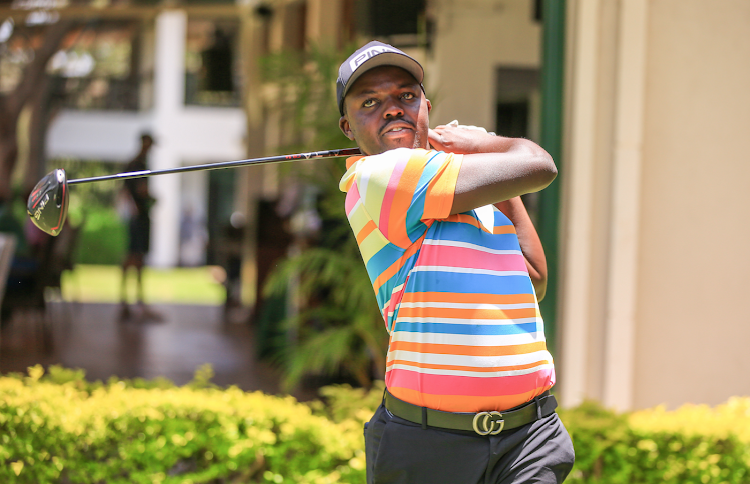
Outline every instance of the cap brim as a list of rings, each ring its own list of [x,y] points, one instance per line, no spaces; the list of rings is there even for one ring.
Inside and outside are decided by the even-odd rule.
[[[357,79],[370,70],[376,67],[383,66],[392,66],[399,67],[407,71],[416,79],[418,83],[422,84],[424,77],[424,70],[418,62],[408,56],[394,52],[384,52],[372,57],[360,65],[352,74],[348,81],[341,97],[342,101]]]

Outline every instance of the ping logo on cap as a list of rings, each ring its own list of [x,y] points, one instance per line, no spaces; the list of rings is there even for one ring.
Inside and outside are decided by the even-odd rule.
[[[382,46],[372,47],[360,53],[360,54],[350,61],[350,67],[352,71],[356,70],[359,66],[367,60],[379,54],[387,52],[394,52],[398,53],[398,51],[394,49],[388,47]]]

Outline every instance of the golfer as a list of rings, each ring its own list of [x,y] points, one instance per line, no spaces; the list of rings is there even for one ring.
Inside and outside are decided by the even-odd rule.
[[[541,148],[528,140],[507,138],[453,124],[429,129],[430,101],[424,96],[422,66],[410,56],[387,44],[372,41],[355,52],[340,67],[337,88],[341,131],[359,145],[364,156],[349,159],[340,187],[346,194],[345,209],[365,264],[389,335],[384,401],[365,428],[368,483],[562,483],[575,462],[571,439],[555,412],[556,399],[548,392],[555,382],[554,363],[547,349],[538,303],[546,287],[546,262],[540,241],[519,196],[546,188],[557,174],[552,158]]]

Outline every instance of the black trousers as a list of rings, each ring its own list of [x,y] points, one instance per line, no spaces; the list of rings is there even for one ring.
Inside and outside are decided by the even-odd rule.
[[[365,427],[365,440],[368,484],[460,484],[561,483],[569,473],[574,463],[574,452],[571,439],[556,413],[521,427],[503,432],[495,436],[480,436],[472,432],[446,430],[431,427],[423,430],[419,425],[392,415],[382,404]]]
[[[145,254],[149,251],[150,239],[150,220],[149,215],[137,215],[129,221],[129,233],[128,254]]]

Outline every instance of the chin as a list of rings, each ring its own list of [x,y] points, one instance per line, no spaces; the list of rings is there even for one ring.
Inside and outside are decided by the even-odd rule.
[[[414,148],[418,148],[418,140],[415,138],[410,139],[408,138],[400,138],[402,139],[394,140],[385,144],[389,147],[385,148],[388,150],[399,148],[408,148],[412,149]]]

